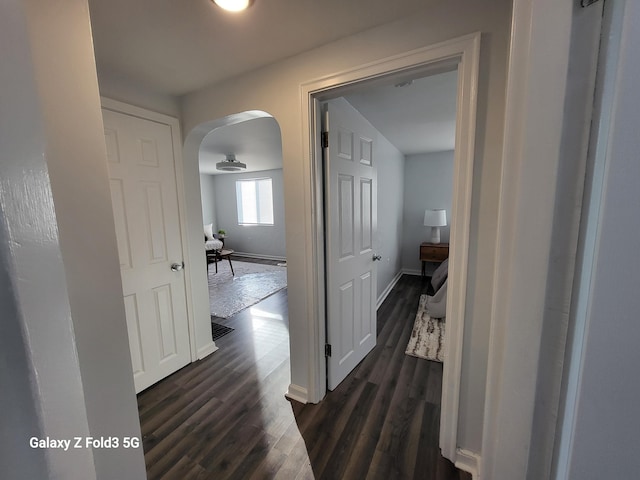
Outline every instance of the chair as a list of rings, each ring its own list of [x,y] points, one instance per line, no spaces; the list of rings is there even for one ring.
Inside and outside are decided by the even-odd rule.
[[[233,277],[235,274],[231,260],[231,256],[235,251],[231,249],[224,249],[224,241],[218,238],[217,234],[214,234],[214,240],[207,240],[205,235],[205,244],[207,265],[212,262],[215,262],[216,273],[218,273],[218,261],[225,258],[228,260]]]
[[[235,276],[233,266],[231,260],[231,256],[235,251],[231,249],[222,249],[218,250],[212,252],[211,254],[207,254],[208,259],[210,258],[215,262],[216,273],[218,273],[218,267],[217,262],[225,258],[228,260],[231,271],[233,276]],[[211,262],[207,261],[207,265]]]

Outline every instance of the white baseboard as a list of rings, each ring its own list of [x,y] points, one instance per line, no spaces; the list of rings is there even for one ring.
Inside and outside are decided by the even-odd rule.
[[[402,272],[402,274],[412,275],[417,276],[421,276],[422,274],[423,273],[419,270],[409,269],[403,269]]]
[[[456,458],[454,463],[456,467],[462,470],[471,474],[473,480],[480,480],[480,474],[479,476],[480,468],[481,457],[480,455],[470,451],[458,448],[456,451]]]
[[[308,403],[308,393],[307,389],[294,384],[290,384],[286,393],[285,392],[285,396],[290,399],[304,404]]]
[[[218,348],[215,343],[216,342],[211,341],[211,342],[202,347],[198,349],[197,353],[197,357],[199,361],[211,354],[218,350]]]
[[[379,309],[382,304],[389,294],[393,288],[397,283],[403,274],[404,273],[400,270],[377,299],[376,310]]]
[[[236,257],[246,257],[277,261],[286,262],[286,257],[278,256],[274,256],[268,255],[258,254],[243,252],[234,251],[233,256]]]

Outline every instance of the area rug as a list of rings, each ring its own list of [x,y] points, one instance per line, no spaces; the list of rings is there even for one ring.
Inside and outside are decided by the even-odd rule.
[[[222,325],[218,323],[216,323],[212,321],[211,323],[212,327],[212,338],[214,341],[226,335],[234,330],[233,328]]]
[[[425,310],[425,306],[429,297],[426,295],[421,295],[418,310],[409,342],[405,353],[416,357],[439,362],[443,362],[444,351],[445,319],[432,319]]]
[[[218,262],[218,274],[213,263],[208,266],[208,278],[211,315],[222,318],[227,318],[273,294],[287,286],[287,275],[285,267],[238,261],[232,258],[235,277],[231,272],[228,261],[224,260]]]

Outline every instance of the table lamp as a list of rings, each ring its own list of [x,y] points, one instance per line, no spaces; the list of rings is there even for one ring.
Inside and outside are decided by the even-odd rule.
[[[424,217],[424,226],[431,226],[431,236],[430,243],[435,244],[440,244],[440,227],[447,226],[446,219],[446,210],[443,209],[437,210],[426,209]]]

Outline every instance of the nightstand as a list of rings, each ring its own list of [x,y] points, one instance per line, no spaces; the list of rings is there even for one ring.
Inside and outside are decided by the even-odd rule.
[[[447,243],[434,244],[423,242],[420,246],[420,259],[422,263],[422,276],[426,275],[425,274],[425,262],[441,262],[448,258],[449,254],[449,244]]]

